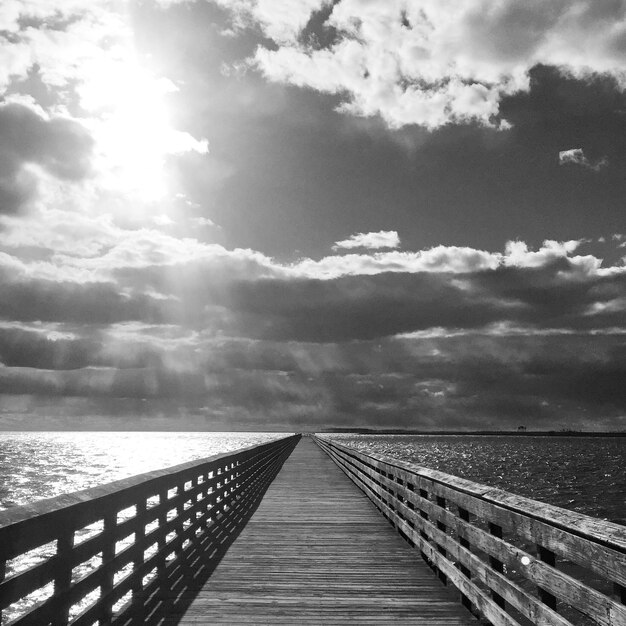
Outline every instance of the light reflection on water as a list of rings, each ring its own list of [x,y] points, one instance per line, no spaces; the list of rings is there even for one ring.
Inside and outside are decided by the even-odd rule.
[[[142,473],[230,451],[282,437],[285,433],[228,433],[178,432],[0,432],[0,510],[83,489]]]
[[[596,517],[626,524],[626,437],[510,436],[444,435],[366,435],[334,434],[330,436],[347,445],[351,445],[365,452],[379,453],[482,483],[495,486],[517,494]]]

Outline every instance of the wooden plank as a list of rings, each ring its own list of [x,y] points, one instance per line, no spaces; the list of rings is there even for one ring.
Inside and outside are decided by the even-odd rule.
[[[455,593],[443,586],[421,559],[416,559],[414,554],[379,514],[366,497],[309,438],[303,437],[268,490],[255,513],[207,582],[197,589],[186,591],[193,599],[184,613],[170,612],[167,623],[196,624],[305,624],[309,623],[408,624],[436,626],[477,624],[476,620],[460,603]]]

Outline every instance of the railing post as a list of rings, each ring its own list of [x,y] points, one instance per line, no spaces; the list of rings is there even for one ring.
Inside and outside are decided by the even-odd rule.
[[[470,523],[470,515],[469,511],[459,506],[458,509],[460,519],[467,523]],[[461,593],[461,602],[468,610],[472,610],[472,604],[468,597],[465,594]],[[469,579],[471,579],[471,572],[469,568],[462,564],[457,565],[461,572]],[[463,537],[459,537],[459,542],[462,547],[469,551],[471,547],[469,540]]]
[[[537,551],[540,560],[553,567],[556,567],[556,556],[554,552],[538,544],[537,545]],[[542,602],[555,611],[557,610],[557,598],[552,594],[540,587],[538,587],[538,593]]]
[[[157,576],[162,579],[165,575],[165,569],[167,564],[166,555],[167,534],[165,531],[167,526],[168,508],[168,494],[169,490],[166,486],[159,491],[159,505],[166,505],[161,507],[162,512],[158,517],[159,536],[158,541],[158,553],[159,557],[157,561]]]
[[[428,492],[424,489],[419,489],[420,497],[426,500],[429,500],[429,496]],[[420,534],[423,539],[427,542],[429,541],[429,537],[422,526],[420,529]],[[427,521],[429,520],[429,516],[424,510],[420,508],[420,517]],[[421,556],[426,562],[430,564],[430,560],[425,552],[421,550]]]
[[[104,568],[112,561],[115,556],[115,530],[117,523],[117,511],[109,511],[104,518],[103,523],[103,534],[105,538],[105,542],[102,553],[102,564]],[[109,623],[112,618],[112,610],[113,604],[107,596],[113,591],[114,571],[109,571],[105,576],[101,586],[101,595],[103,606],[102,614],[103,618],[103,623]]]
[[[145,523],[147,508],[147,501],[146,497],[142,497],[136,504],[136,512],[138,524],[135,533],[135,555],[133,563],[134,576],[134,580],[132,588],[132,601],[135,606],[143,602],[142,593],[143,595],[143,577],[138,574],[144,563],[144,549],[143,544],[145,537]]]
[[[205,473],[205,485],[204,492],[205,496],[204,507],[207,515],[205,525],[206,527],[211,521],[213,516],[212,513],[214,506],[215,502],[215,497],[214,492],[215,490],[213,481],[214,481],[214,473],[210,471]]]
[[[183,519],[185,515],[185,510],[186,494],[185,485],[187,481],[183,479],[177,486],[177,495],[179,501],[176,508],[177,516],[175,533],[176,531],[177,538],[181,538],[179,546],[175,551],[176,558],[181,557],[184,551],[183,546],[182,535],[185,529],[184,528]]]
[[[0,557],[0,581],[1,583],[4,579],[6,575],[6,561],[4,558]],[[2,622],[2,610],[0,607],[0,625]]]
[[[443,509],[447,508],[446,507],[446,501],[444,497],[436,496],[436,504]],[[437,519],[436,525],[438,529],[445,534],[447,532],[447,528],[445,524]],[[445,548],[441,545],[437,543],[437,550],[443,557],[447,557],[447,552]],[[447,576],[439,569],[438,575],[443,584],[447,584]]]
[[[490,534],[501,539],[503,536],[503,531],[502,527],[489,521],[488,525]],[[494,570],[501,573],[504,571],[504,566],[503,562],[493,556],[489,556],[489,563]],[[504,598],[491,589],[491,596],[496,605],[504,609],[506,604]]]
[[[407,499],[408,500],[404,500],[404,504],[412,511],[415,511],[415,505],[411,501]],[[407,481],[405,484],[406,489],[411,492],[415,491],[415,486]],[[413,529],[415,529],[415,523],[411,520],[407,520],[408,525]],[[413,541],[410,542],[413,546],[415,545]]]
[[[192,483],[195,494],[192,498],[192,523],[194,527],[193,534],[192,534],[194,543],[201,532],[201,519],[203,515],[201,511],[201,505],[203,498],[200,476],[197,475],[193,478]],[[201,488],[197,490],[198,486]]]
[[[72,527],[62,529],[57,539],[57,549],[54,582],[54,594],[57,598],[52,622],[53,626],[64,626],[68,623],[69,619],[70,604],[68,596],[68,591],[71,585],[72,573],[72,562],[71,558],[74,542],[74,529]]]

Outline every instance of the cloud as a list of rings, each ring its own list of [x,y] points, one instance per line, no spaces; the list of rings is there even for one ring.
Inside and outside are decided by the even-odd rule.
[[[345,240],[337,241],[332,248],[333,250],[342,249],[365,248],[369,249],[392,248],[397,248],[400,244],[400,240],[397,231],[381,231],[377,232],[363,233],[355,234]]]
[[[72,223],[63,212],[51,211],[47,217],[45,230],[18,228],[23,220],[6,230],[0,239],[16,248],[43,246],[31,261],[4,253],[0,255],[0,279],[5,297],[0,305],[0,315],[10,320],[112,324],[125,321],[171,323],[242,337],[320,342],[359,340],[412,332],[440,326],[471,329],[498,322],[579,329],[618,326],[623,323],[621,302],[626,274],[623,266],[603,267],[600,258],[576,254],[580,241],[547,241],[537,250],[530,250],[524,242],[509,242],[503,253],[443,246],[416,252],[377,252],[331,256],[318,260],[305,259],[288,266],[252,250],[234,249],[182,239],[151,229],[124,230],[103,219]]]
[[[0,242],[7,251],[0,253],[0,384],[4,399],[22,397],[37,405],[45,399],[61,411],[71,397],[87,412],[134,413],[161,415],[177,407],[194,415],[252,425],[276,419],[295,426],[358,423],[450,427],[525,423],[539,425],[565,419],[567,424],[615,423],[625,403],[620,384],[624,366],[623,338],[626,331],[626,272],[623,263],[606,266],[596,256],[579,253],[584,241],[547,241],[535,249],[521,241],[509,242],[501,252],[449,246],[407,252],[373,250],[284,263],[250,249],[231,249],[146,228],[125,230],[106,217],[51,210],[22,217],[3,216]]]
[[[533,1],[521,5],[513,0],[495,3],[482,0],[469,0],[461,8],[453,1],[430,0],[417,4],[406,1],[365,3],[359,0],[341,0],[330,5],[314,2],[305,4],[285,2],[281,10],[265,11],[261,5],[240,0],[226,5],[237,17],[244,13],[274,42],[259,47],[251,63],[271,81],[283,82],[337,95],[341,98],[340,110],[364,117],[379,115],[393,128],[415,123],[431,130],[452,123],[475,123],[507,129],[510,125],[498,116],[501,99],[530,88],[529,71],[538,64],[558,67],[562,73],[580,78],[603,74],[614,76],[622,88],[625,84],[623,36],[626,19],[620,3],[597,3],[590,0],[579,0],[575,6],[565,0],[548,3]]]
[[[512,428],[521,423],[536,428],[584,427],[597,429],[618,427],[626,405],[623,382],[626,371],[626,353],[616,345],[615,337],[552,334],[542,337],[523,335],[503,336],[477,333],[446,337],[393,339],[325,345],[220,340],[205,344],[205,354],[210,350],[217,356],[184,369],[164,359],[162,347],[159,360],[125,370],[108,367],[85,367],[75,370],[0,366],[0,388],[5,394],[0,417],[11,405],[10,396],[24,398],[29,405],[45,404],[50,414],[63,406],[69,414],[68,398],[83,399],[71,405],[82,409],[72,423],[86,425],[90,414],[122,415],[130,413],[150,417],[143,426],[153,427],[159,415],[177,416],[176,424],[185,423],[186,415],[204,415],[209,425],[223,420],[225,426],[277,423],[295,428],[345,425],[406,426],[417,428]],[[151,328],[143,331],[149,340]],[[188,354],[193,360],[193,349],[190,345]]]
[[[7,367],[27,367],[39,369],[57,369],[61,370],[78,369],[94,364],[94,359],[99,348],[99,342],[93,338],[84,339],[77,336],[73,333],[56,330],[54,325],[29,327],[14,323],[9,324],[5,323],[0,325],[0,363]]]
[[[214,227],[217,225],[209,218],[200,216],[200,217],[191,218],[191,221],[195,224],[200,227]]]
[[[0,213],[15,213],[35,195],[41,176],[47,174],[62,180],[73,181],[82,180],[90,174],[94,142],[88,130],[81,124],[73,120],[60,117],[47,117],[29,107],[19,103],[0,104]]]
[[[229,0],[216,0],[217,4],[233,12],[236,29],[242,29],[251,24],[260,23],[268,36],[277,41],[291,41],[306,26],[313,14],[321,10],[329,2],[325,0],[302,0],[298,1],[288,0],[237,0],[233,2]]]
[[[372,339],[437,327],[471,330],[491,324],[508,322],[532,328],[558,328],[581,330],[620,327],[626,324],[620,298],[626,289],[626,274],[623,270],[613,275],[581,272],[575,263],[564,258],[539,267],[506,267],[462,274],[444,272],[388,273],[343,277],[330,280],[301,279],[288,281],[271,279],[235,283],[226,292],[227,299],[220,302],[235,314],[235,325],[246,336],[283,341],[291,340],[316,342],[343,341]]]
[[[604,157],[594,162],[589,161],[584,154],[583,149],[578,148],[559,151],[559,165],[570,164],[575,164],[597,171],[608,165],[608,160]]]

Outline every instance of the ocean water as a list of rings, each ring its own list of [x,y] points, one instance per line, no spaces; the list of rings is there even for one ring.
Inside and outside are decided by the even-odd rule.
[[[217,433],[195,432],[0,432],[0,510],[46,498],[72,492],[138,474],[230,451],[282,437],[286,433]]]
[[[477,482],[495,486],[511,492],[585,514],[626,525],[626,437],[517,436],[449,435],[362,435],[339,434],[331,437],[341,443],[352,446],[364,452],[375,452],[465,478]]]

